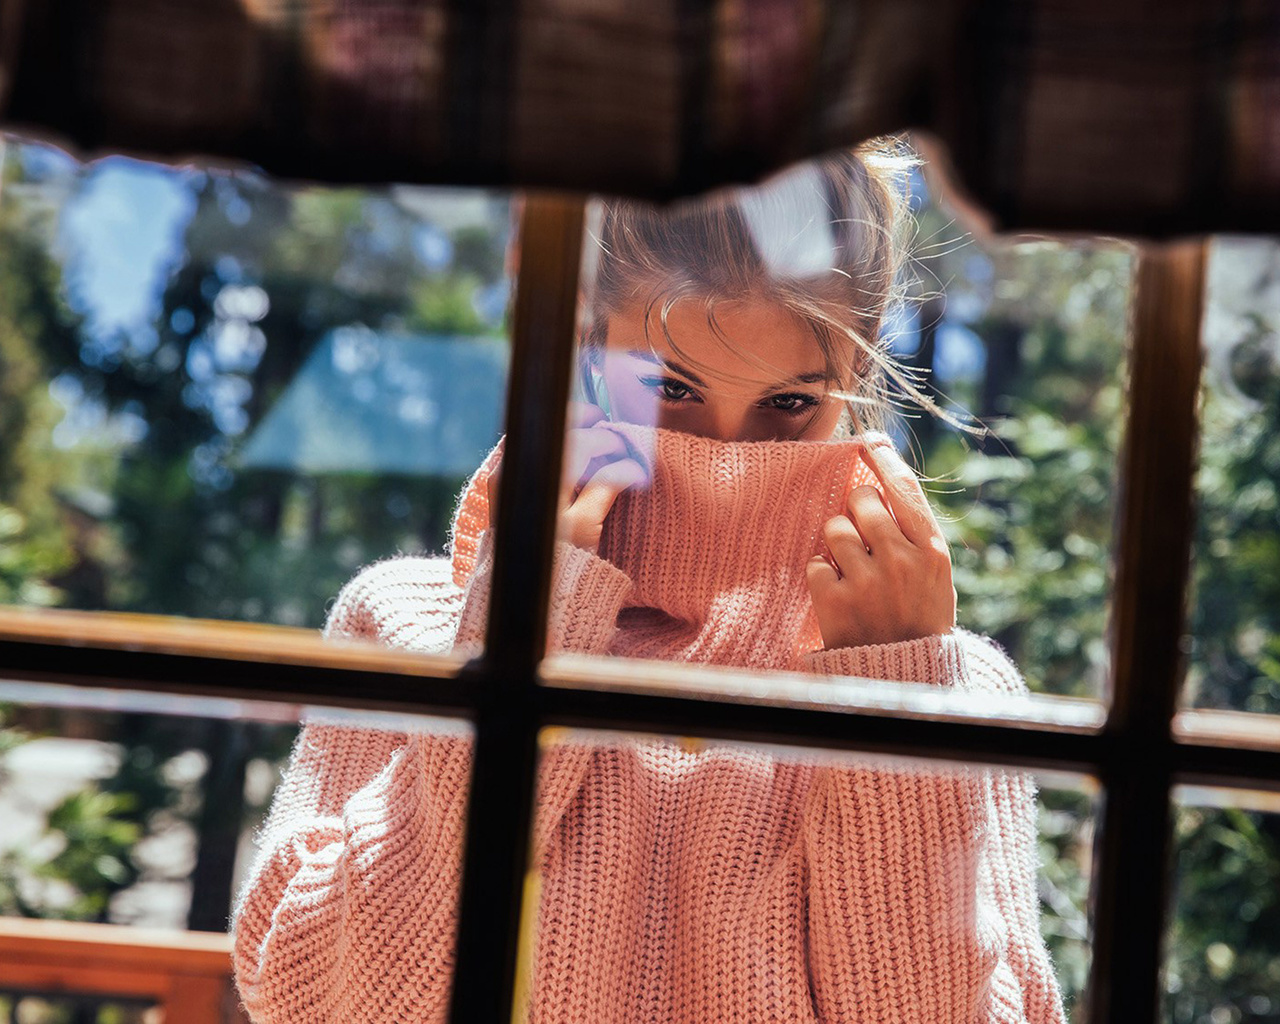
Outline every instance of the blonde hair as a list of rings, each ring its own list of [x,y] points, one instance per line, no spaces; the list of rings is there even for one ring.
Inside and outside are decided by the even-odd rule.
[[[754,189],[733,189],[665,209],[628,201],[611,201],[600,208],[585,280],[589,281],[580,348],[585,370],[606,342],[609,317],[641,306],[647,334],[650,316],[656,311],[668,344],[681,353],[668,328],[667,317],[677,301],[703,301],[711,329],[728,345],[716,319],[716,303],[757,297],[781,304],[810,328],[825,360],[829,387],[847,406],[856,429],[884,428],[891,380],[927,409],[937,410],[909,372],[893,361],[883,327],[887,314],[901,296],[909,217],[909,173],[918,161],[899,139],[877,140],[797,167]]]

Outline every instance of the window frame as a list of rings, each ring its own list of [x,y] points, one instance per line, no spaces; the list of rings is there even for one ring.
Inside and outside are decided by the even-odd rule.
[[[582,687],[583,673],[542,661],[554,541],[556,500],[574,342],[585,205],[583,196],[533,192],[523,200],[506,425],[508,454],[498,506],[494,578],[485,653],[470,663],[323,643],[302,631],[224,623],[167,622],[142,616],[0,609],[0,678],[445,715],[470,719],[475,737],[451,1019],[468,1024],[511,1020],[539,731],[548,725],[659,732],[1061,770],[1097,777],[1104,800],[1092,883],[1093,953],[1086,1018],[1093,1021],[1157,1020],[1168,892],[1172,787],[1181,783],[1280,790],[1280,738],[1243,713],[1177,711],[1191,545],[1206,241],[1192,240],[1142,246],[1137,263],[1129,361],[1129,397],[1120,464],[1116,576],[1110,627],[1112,666],[1105,722],[1095,725],[974,716],[951,708],[797,707],[661,691],[661,669],[628,664],[625,676],[649,691]]]

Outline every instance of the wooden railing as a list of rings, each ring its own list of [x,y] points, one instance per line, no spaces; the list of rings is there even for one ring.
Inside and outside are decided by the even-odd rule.
[[[0,917],[0,992],[57,998],[144,1001],[161,1008],[164,1024],[228,1024],[244,1020],[231,984],[231,937],[214,933],[168,931],[107,925]]]

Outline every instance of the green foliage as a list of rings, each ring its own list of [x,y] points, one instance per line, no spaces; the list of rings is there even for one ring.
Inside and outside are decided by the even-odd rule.
[[[91,786],[63,798],[47,815],[43,836],[33,844],[0,852],[0,914],[34,917],[54,917],[81,920],[103,920],[109,895],[135,880],[130,852],[142,834],[136,822],[129,819],[129,811],[137,804],[134,795],[106,793]],[[0,704],[0,788],[14,784],[7,765],[7,755],[34,737],[29,732],[9,723],[14,709]],[[36,855],[32,850],[47,847],[51,840],[57,851],[50,855]]]
[[[1203,391],[1187,700],[1196,706],[1280,714],[1280,341],[1280,245],[1268,240],[1220,240],[1214,245],[1209,274],[1210,313],[1206,323],[1207,364]],[[1169,947],[1168,1011],[1175,1024],[1280,1021],[1280,815],[1190,806],[1179,811],[1176,825],[1178,897]]]
[[[0,205],[0,379],[0,547],[0,601],[50,606],[62,598],[55,580],[75,563],[70,530],[62,516],[57,488],[63,463],[41,443],[58,416],[47,387],[49,372],[44,346],[65,347],[78,328],[61,295],[61,269],[48,250],[48,227],[39,213],[7,203]]]
[[[1211,1024],[1223,1020],[1244,1024],[1280,1020],[1280,816],[1233,808],[1183,807],[1175,819],[1177,904],[1169,941],[1166,977],[1167,1011],[1173,1024]]]
[[[71,555],[60,537],[50,538],[30,529],[27,518],[17,509],[0,503],[0,603],[21,604],[32,606],[48,606],[58,604],[62,593],[49,581],[69,566]]]
[[[475,309],[473,296],[480,283],[478,279],[468,275],[429,278],[416,286],[407,323],[410,330],[468,335],[482,335],[489,329]]]
[[[0,862],[0,912],[36,917],[60,917],[73,920],[104,920],[111,894],[134,883],[138,874],[130,855],[144,831],[131,817],[137,802],[132,794],[103,792],[88,787],[65,798],[47,814],[46,834],[60,841],[61,849],[49,859],[37,860],[20,851],[9,851]],[[31,899],[17,879],[23,879],[40,892],[39,882],[57,882],[52,892]]]
[[[1009,652],[1035,691],[1077,696],[1100,694],[1107,667],[1105,635],[1110,587],[1116,462],[1121,426],[1127,309],[1132,253],[1119,245],[965,244],[934,209],[920,215],[940,254],[923,260],[922,280],[952,281],[956,296],[966,293],[982,311],[967,324],[984,348],[984,372],[978,381],[939,382],[959,411],[992,434],[979,438],[923,418],[912,422],[922,467],[953,552],[960,624],[996,638]],[[911,362],[931,371],[933,344],[924,344]],[[989,269],[989,281],[969,280],[974,259]]]
[[[463,226],[442,239],[455,262],[442,270],[427,270],[414,253],[422,222],[386,194],[314,189],[290,191],[249,175],[189,174],[183,180],[191,190],[194,208],[156,314],[153,340],[82,338],[46,346],[40,384],[58,374],[74,381],[82,403],[100,406],[106,417],[133,416],[143,425],[140,438],[102,451],[92,468],[109,506],[104,516],[75,536],[80,571],[59,581],[66,603],[76,606],[319,626],[328,601],[361,564],[398,551],[442,547],[460,479],[395,479],[364,474],[310,478],[288,473],[234,468],[235,448],[279,398],[322,337],[335,327],[358,322],[379,328],[491,333],[477,309],[476,295],[502,278],[504,238],[498,227]],[[31,581],[30,552],[9,541],[15,578]],[[46,454],[51,449],[48,424],[40,434]],[[55,548],[46,542],[35,549],[48,555]]]
[[[1045,788],[1039,794],[1037,828],[1040,864],[1041,930],[1049,950],[1069,1014],[1073,1014],[1085,991],[1091,959],[1089,922],[1086,911],[1090,879],[1088,869],[1093,838],[1092,822],[1097,809],[1091,794],[1080,790]]]
[[[30,738],[25,730],[9,725],[11,710],[8,705],[0,703],[0,788],[10,783],[10,774],[7,762],[7,755]]]
[[[1280,677],[1275,655],[1280,643],[1280,340],[1280,301],[1280,246],[1219,242],[1211,260],[1210,287],[1220,309],[1206,329],[1209,356],[1203,400],[1194,568],[1189,677],[1190,701],[1197,706],[1280,713]],[[1271,295],[1271,303],[1260,302],[1258,295]]]

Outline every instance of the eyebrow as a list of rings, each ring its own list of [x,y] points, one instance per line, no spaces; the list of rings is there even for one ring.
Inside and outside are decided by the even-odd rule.
[[[701,378],[680,364],[670,360],[666,360],[649,350],[629,350],[628,354],[658,365],[663,366],[685,378],[696,386],[703,387],[707,386]],[[828,374],[824,371],[813,371],[794,376],[762,390],[763,393],[791,385],[827,382]]]
[[[662,366],[684,377],[692,383],[700,387],[706,387],[705,382],[695,374],[680,364],[673,361],[666,360],[649,350],[638,350],[632,349],[628,354],[657,365]]]

